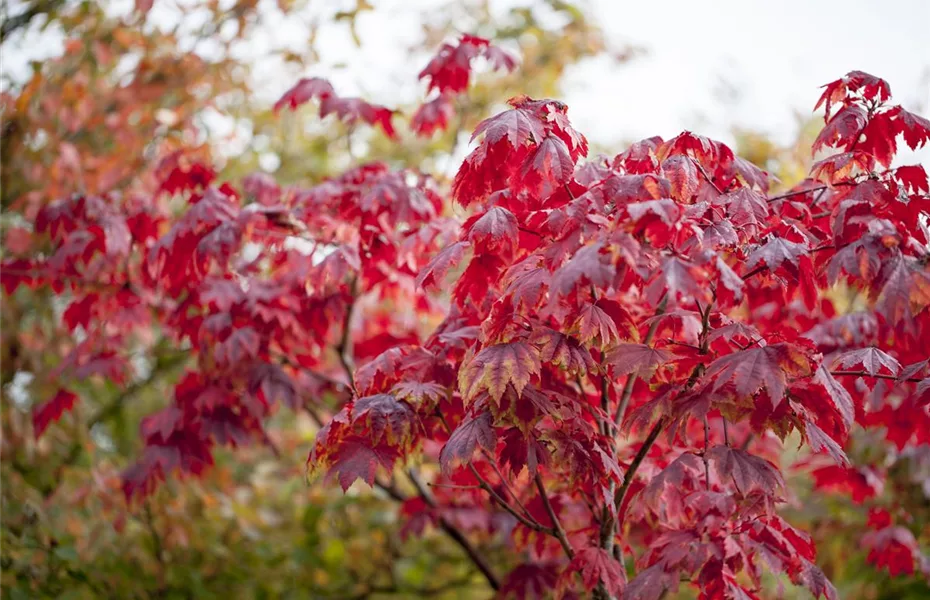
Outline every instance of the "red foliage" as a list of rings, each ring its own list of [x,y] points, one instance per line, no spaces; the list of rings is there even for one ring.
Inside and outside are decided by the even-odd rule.
[[[468,89],[473,63],[478,58],[484,58],[493,70],[513,71],[518,63],[517,59],[502,49],[492,44],[487,39],[465,34],[455,44],[444,43],[436,54],[419,74],[419,79],[427,81],[427,93],[436,92],[429,101],[425,102],[416,112],[411,121],[411,128],[418,136],[428,137],[438,130],[445,130],[454,114],[454,98]]]
[[[132,324],[144,318],[163,328],[194,357],[170,404],[141,423],[146,452],[125,474],[126,496],[145,494],[170,473],[197,475],[210,466],[214,447],[263,441],[263,421],[282,403],[298,408],[328,394],[340,408],[325,421],[309,457],[309,469],[333,475],[345,489],[359,478],[402,498],[411,533],[433,523],[448,531],[502,531],[532,558],[501,581],[486,564],[481,569],[503,592],[535,598],[551,587],[631,598],[655,598],[689,580],[704,598],[756,598],[764,568],[783,573],[818,597],[836,598],[836,591],[817,566],[813,542],[777,514],[790,491],[780,468],[780,441],[794,431],[839,464],[814,470],[815,485],[867,502],[882,485],[869,466],[852,465],[843,449],[852,428],[871,428],[901,450],[927,442],[930,304],[926,171],[919,165],[889,169],[899,133],[912,149],[928,142],[930,122],[893,105],[885,81],[856,71],[825,87],[826,126],[812,148],[840,152],[815,164],[811,177],[786,194],[769,195],[769,176],[721,143],[692,133],[640,141],[618,156],[582,162],[589,148],[558,100],[510,99],[511,109],[481,122],[473,136],[478,140],[448,189],[416,170],[369,163],[309,188],[283,191],[266,178],[251,178],[242,195],[229,186],[213,187],[210,167],[177,162],[167,169],[160,191],[188,199],[182,216],[156,215],[141,226],[117,198],[75,197],[45,207],[36,223],[36,242],[50,246],[46,260],[5,262],[4,289],[47,284],[72,299],[63,319],[89,337],[62,366],[63,377],[123,376]],[[497,68],[512,69],[515,61],[480,38],[465,36],[456,45],[446,44],[421,74],[442,106],[419,110],[414,128],[427,134],[448,124],[450,96],[467,90],[472,59],[481,55]],[[347,122],[365,121],[393,136],[390,110],[360,100],[340,98],[323,79],[300,81],[275,107],[295,107],[312,99]],[[862,538],[870,562],[900,576],[925,564],[910,530],[888,520]],[[417,455],[440,464],[433,491],[406,499],[381,475]],[[37,436],[77,399],[64,390],[35,413]],[[863,293],[859,312],[842,315],[827,291],[839,281]],[[472,212],[463,224],[442,216],[445,193]],[[423,332],[409,314],[440,325]],[[449,289],[449,307],[431,291]]]
[[[33,427],[36,438],[40,437],[51,423],[58,420],[67,412],[73,410],[75,404],[78,400],[78,396],[66,389],[60,389],[55,396],[36,407],[33,413]]]

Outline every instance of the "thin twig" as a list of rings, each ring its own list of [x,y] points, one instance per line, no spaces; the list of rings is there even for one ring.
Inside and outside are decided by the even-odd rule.
[[[482,489],[480,485],[460,485],[440,483],[432,482],[428,482],[427,485],[431,487],[439,488],[456,489],[462,490],[477,489]]]
[[[497,591],[500,587],[500,581],[485,559],[463,533],[443,516],[439,515],[439,526],[463,549],[470,559],[483,574],[492,588]],[[434,509],[438,507],[438,503],[426,486],[422,484],[415,470],[408,469],[407,474],[419,494],[427,505]]]
[[[357,391],[354,380],[354,369],[349,354],[351,350],[349,346],[351,341],[351,322],[357,297],[356,282],[354,278],[350,284],[351,296],[352,300],[348,304],[343,321],[341,337],[339,342],[335,348],[338,355],[339,361],[344,370],[350,387],[357,397]]]
[[[468,467],[479,482],[479,486],[487,492],[495,502],[525,526],[534,530],[555,535],[555,530],[545,526],[534,519],[530,519],[521,514],[508,502],[497,493],[486,479],[478,472],[473,463],[469,462]]]
[[[769,265],[765,264],[762,264],[747,273],[741,276],[743,280],[749,280],[752,276],[770,269]],[[808,254],[811,254],[825,250],[833,249],[837,248],[833,245],[829,244],[814,248],[809,250]]]
[[[710,436],[709,433],[709,424],[707,416],[705,415],[703,420],[704,434],[704,450],[702,454],[702,458],[705,472],[705,485],[707,490],[710,491],[709,456],[708,457],[709,441]]]
[[[520,521],[524,525],[538,531],[549,533],[554,535],[554,531],[547,528],[537,521],[518,498],[516,494],[507,484],[492,458],[486,450],[482,449],[485,457],[495,470],[509,494],[517,503],[523,514],[519,512],[507,501],[497,493],[486,479],[481,475],[472,462],[468,462],[468,467],[479,482],[479,486],[487,492],[495,502]],[[447,432],[451,434],[452,429],[448,422],[438,409],[434,412]]]
[[[821,194],[831,186],[825,185],[822,185],[802,190],[797,190],[766,198],[766,202],[772,202],[795,196],[809,193],[820,192]],[[861,182],[853,181],[849,181],[847,182],[838,182],[831,184],[835,187],[842,186],[854,186],[859,184]],[[815,200],[812,204],[816,202]]]
[[[871,377],[881,379],[893,380],[903,382],[911,382],[915,383],[923,381],[923,379],[916,377],[903,378],[903,379],[893,375],[879,374],[874,374],[864,371],[831,371],[831,375],[838,376],[846,376]]]
[[[614,498],[614,502],[617,509],[617,522],[621,521],[621,509],[623,501],[633,480],[638,469],[662,430],[665,424],[664,419],[660,419],[653,427],[634,458],[626,472],[621,487],[616,493]]]
[[[696,165],[708,183],[716,190],[719,195],[723,195],[724,193],[713,181],[700,162],[692,158],[691,157],[692,162]]]
[[[631,373],[627,378],[621,396],[620,402],[614,417],[614,423],[618,425],[621,423],[629,404],[637,377],[637,373]],[[660,320],[656,318],[651,325],[644,340],[644,343],[647,347],[652,341],[658,328]],[[660,300],[653,318],[660,316],[665,312],[668,300],[668,293]]]
[[[565,553],[570,560],[574,558],[574,552],[560,521],[551,504],[543,482],[539,472],[537,472],[534,479],[535,484],[543,502],[546,511],[553,525],[555,535],[562,546]]]
[[[517,494],[508,483],[500,469],[498,467],[495,460],[493,460],[488,451],[483,448],[481,449],[486,459],[498,476],[504,488],[513,499],[522,512],[527,516],[532,517],[531,513],[527,509]]]
[[[605,370],[601,377],[600,385],[601,403],[601,409],[604,414],[604,419],[598,419],[601,429],[601,434],[605,437],[609,435],[609,426],[606,421],[609,417],[610,406],[609,405],[609,393],[611,385],[610,379],[605,368]]]
[[[463,533],[452,523],[440,514],[437,521],[440,527],[451,539],[458,544],[487,580],[492,589],[498,590],[501,584],[499,579],[483,557]],[[406,473],[420,496],[429,507],[438,509],[438,504],[426,486],[422,484],[414,468],[410,468]],[[391,483],[385,483],[375,478],[375,486],[384,491],[389,497],[398,502],[404,502],[408,499]],[[310,406],[305,404],[308,413],[320,428],[325,424],[319,414]],[[354,381],[353,373],[348,360],[342,361],[342,363],[350,382]],[[340,357],[345,357],[344,350],[339,350]],[[348,323],[348,317],[345,322]]]

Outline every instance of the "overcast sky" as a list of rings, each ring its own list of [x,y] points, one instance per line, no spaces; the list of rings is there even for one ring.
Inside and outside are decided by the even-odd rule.
[[[573,122],[593,140],[606,144],[658,134],[668,138],[687,128],[729,142],[732,126],[752,127],[788,144],[796,135],[798,115],[808,116],[823,84],[857,68],[888,79],[897,102],[926,116],[930,101],[930,0],[780,0],[776,2],[744,0],[664,0],[660,3],[613,0],[578,1],[620,48],[629,42],[646,49],[647,54],[621,66],[605,57],[586,61],[569,71],[563,86]],[[361,93],[386,104],[416,101],[421,92],[414,79],[422,64],[409,58],[406,52],[420,34],[419,20],[436,2],[429,0],[371,0],[377,10],[361,15],[357,29],[364,46],[356,48],[344,24],[324,28],[319,38],[323,62],[308,73],[293,72],[277,62],[263,63],[257,73],[259,94],[271,101],[302,74],[329,76],[343,94]],[[243,57],[262,56],[270,47],[300,49],[307,38],[307,22],[340,4],[354,7],[354,0],[322,2],[310,2],[308,12],[300,18],[269,19],[267,27],[243,48]],[[55,54],[59,45],[51,35],[3,55],[3,69],[10,74],[25,69],[27,59]],[[170,23],[175,16],[170,2],[156,2],[150,19]],[[511,6],[533,4],[517,0],[490,0],[493,11],[503,13]],[[930,163],[930,148],[906,159]],[[459,28],[467,32],[471,26],[464,21]],[[198,48],[209,53],[209,44]]]
[[[598,0],[593,8],[607,34],[648,47],[650,54],[612,73],[596,61],[577,69],[567,83],[575,119],[589,130],[598,123],[591,115],[609,113],[610,131],[642,137],[654,131],[668,135],[686,127],[699,127],[712,136],[724,136],[730,123],[760,128],[783,141],[789,141],[795,130],[795,111],[808,116],[823,84],[858,68],[889,80],[896,102],[925,112],[930,101],[930,0],[850,0],[836,1],[796,0],[760,1],[744,0],[633,2]],[[731,86],[738,95],[734,104],[724,103],[715,97],[715,90]]]

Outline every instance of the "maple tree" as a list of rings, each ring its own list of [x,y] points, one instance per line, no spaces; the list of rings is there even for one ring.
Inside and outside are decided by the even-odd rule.
[[[4,294],[49,286],[64,303],[60,319],[74,339],[54,373],[61,386],[32,412],[36,437],[82,401],[72,382],[94,377],[130,387],[131,355],[153,347],[142,331],[157,327],[187,361],[166,407],[141,421],[144,450],[121,476],[127,502],[140,502],[168,477],[208,475],[218,448],[272,443],[264,424],[281,406],[308,413],[321,426],[307,461],[309,473],[333,479],[345,490],[360,479],[398,502],[408,534],[435,527],[457,543],[501,597],[594,596],[649,599],[692,585],[703,598],[759,598],[766,569],[808,589],[816,597],[837,598],[809,535],[780,514],[793,495],[782,456],[785,445],[801,439],[811,452],[805,464],[818,488],[869,504],[896,462],[927,463],[930,425],[928,179],[922,165],[892,167],[898,135],[912,149],[930,140],[930,121],[892,104],[888,82],[856,71],[824,87],[825,126],[811,148],[819,158],[806,181],[777,194],[767,173],[716,141],[688,132],[669,140],[646,139],[613,156],[593,157],[561,101],[512,97],[510,108],[476,125],[472,149],[450,183],[407,165],[362,163],[310,187],[281,185],[265,173],[222,184],[202,155],[171,147],[160,159],[153,203],[103,192],[68,194],[37,209],[33,229],[1,264]],[[504,71],[518,68],[517,59],[488,40],[467,35],[443,46],[420,74],[429,95],[409,121],[409,130],[424,137],[448,128],[478,59]],[[900,501],[870,504],[862,542],[870,563],[894,576],[930,577],[930,567]],[[274,110],[301,110],[309,102],[353,128],[363,123],[403,141],[400,115],[383,106],[341,96],[327,80],[303,78],[279,100]],[[870,429],[888,444],[883,462],[855,462],[850,437]],[[516,551],[503,564],[489,560],[481,545],[491,538]]]

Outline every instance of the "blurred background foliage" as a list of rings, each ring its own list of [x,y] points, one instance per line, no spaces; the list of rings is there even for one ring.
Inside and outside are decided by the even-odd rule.
[[[200,480],[170,480],[143,504],[127,505],[120,490],[119,473],[139,451],[139,420],[164,405],[188,358],[157,331],[140,331],[147,351],[138,358],[136,378],[124,387],[96,377],[79,384],[80,404],[37,441],[32,433],[31,409],[55,388],[56,369],[66,351],[58,334],[63,305],[50,290],[20,288],[13,297],[3,296],[0,368],[2,383],[2,539],[0,590],[5,598],[486,598],[491,592],[458,547],[437,531],[411,535],[392,498],[357,485],[344,496],[337,487],[303,481],[304,463],[317,426],[307,414],[283,409],[274,417],[268,446],[219,451],[215,467]],[[608,39],[580,7],[557,0],[498,13],[482,0],[449,0],[423,13],[421,42],[408,49],[409,60],[421,62],[446,38],[466,30],[519,51],[523,65],[511,75],[479,75],[449,131],[421,141],[401,125],[399,144],[369,131],[350,131],[307,110],[274,116],[268,103],[254,99],[252,64],[233,51],[274,18],[299,18],[308,3],[298,1],[174,3],[176,23],[155,27],[145,14],[152,2],[29,1],[17,3],[2,25],[3,54],[13,53],[33,43],[44,29],[62,39],[61,57],[36,63],[25,81],[4,81],[0,183],[0,231],[5,249],[21,247],[38,209],[70,193],[118,193],[144,203],[155,187],[157,158],[183,147],[218,167],[221,179],[236,183],[255,170],[271,170],[280,184],[316,182],[358,160],[383,160],[448,174],[464,152],[471,129],[511,96],[560,97],[560,79],[570,66],[588,57],[610,54],[620,67],[641,51]],[[791,521],[813,532],[821,553],[821,563],[846,598],[918,598],[920,593],[847,559],[864,511],[844,500],[801,493]],[[807,151],[821,124],[814,119],[798,121],[798,142],[783,148],[755,131],[733,131],[738,153],[778,176],[785,189],[805,177],[811,161]],[[356,19],[381,9],[361,0],[339,3],[312,22],[305,50],[271,49],[294,73],[310,74],[324,52],[316,36],[319,27],[340,28],[359,43]],[[492,565],[501,545],[485,540]],[[231,151],[230,130],[247,132]],[[210,52],[195,52],[201,40],[212,43]],[[402,121],[413,112],[413,105],[399,107]],[[914,513],[928,524],[927,507]],[[611,155],[621,149],[595,148]]]

